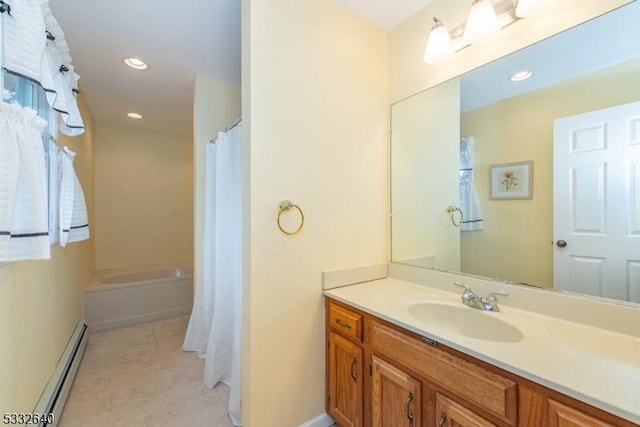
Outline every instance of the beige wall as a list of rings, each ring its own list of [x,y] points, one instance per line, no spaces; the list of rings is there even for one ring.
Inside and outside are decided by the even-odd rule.
[[[387,130],[388,112],[387,89],[387,37],[385,33],[357,18],[331,0],[310,0],[302,2],[286,0],[243,0],[243,102],[246,188],[245,193],[246,222],[243,354],[243,423],[248,427],[295,426],[324,412],[325,351],[321,271],[385,262],[387,258]],[[286,198],[298,203],[305,213],[305,227],[298,236],[288,237],[279,232],[276,223],[279,202]]]
[[[636,83],[640,72],[640,60],[634,60],[608,70],[598,72],[535,92],[510,99],[463,114],[461,121],[461,134],[476,137],[475,182],[481,199],[485,229],[477,232],[461,233],[462,263],[463,272],[551,287],[553,278],[553,228],[553,119],[640,100],[640,86]],[[523,161],[534,160],[533,200],[494,201],[488,199],[489,189],[489,168],[491,164]]]
[[[556,2],[543,13],[517,22],[506,28],[483,44],[468,47],[458,52],[454,57],[440,64],[424,64],[422,60],[433,17],[437,16],[451,30],[465,22],[469,6],[460,1],[442,0],[434,0],[433,2],[389,33],[389,74],[390,100],[394,102],[466,72],[483,64],[594,17],[619,6],[630,2],[630,0],[565,0]]]
[[[15,262],[0,266],[0,414],[7,412],[31,412],[45,387],[74,329],[83,316],[82,289],[92,278],[94,271],[94,239],[81,242],[71,243],[64,248],[57,246],[52,247],[52,259],[45,261]],[[80,103],[86,131],[81,137],[70,138],[60,135],[59,145],[67,145],[77,153],[74,163],[87,203],[91,233],[95,230],[93,202],[94,198],[94,183],[93,172],[94,164],[93,121],[90,113],[82,99]]]
[[[197,75],[194,85],[194,134],[193,143],[194,185],[194,267],[197,281],[202,277],[202,270],[203,266],[202,259],[204,224],[204,190],[206,145],[211,139],[215,139],[218,132],[223,130],[241,115],[241,94],[239,85],[227,84],[202,75]]]
[[[95,236],[96,240],[96,270],[141,266],[189,264],[193,263],[193,161],[191,136],[152,132],[116,127],[99,123],[96,126],[96,162],[95,166],[96,206]]]
[[[391,180],[392,234],[392,261],[405,262],[428,256],[435,256],[433,267],[455,271],[460,271],[460,230],[453,226],[450,215],[445,211],[448,206],[459,205],[459,181],[456,173],[459,162],[459,153],[449,148],[457,145],[460,138],[460,88],[459,79],[453,79],[447,82],[392,106],[391,119],[393,142],[391,149],[391,157],[393,164]]]

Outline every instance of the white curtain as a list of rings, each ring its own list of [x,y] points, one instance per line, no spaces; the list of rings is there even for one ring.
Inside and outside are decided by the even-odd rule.
[[[460,227],[460,231],[467,231],[482,230],[484,227],[480,200],[476,189],[473,182],[474,155],[475,153],[475,141],[473,137],[462,137],[460,143],[459,174],[460,178],[459,185],[459,192],[460,206],[463,216],[463,220]]]
[[[230,386],[229,415],[235,426],[241,425],[240,354],[241,326],[242,248],[242,195],[241,144],[242,124],[227,132],[218,134],[216,142],[207,144],[205,181],[203,271],[202,277],[196,277],[194,305],[183,348],[190,351],[197,351],[205,360],[204,383],[211,389],[220,381]]]
[[[88,240],[90,236],[86,204],[84,194],[81,185],[74,168],[73,164],[76,153],[66,147],[59,154],[60,185],[59,206],[59,240],[60,246],[65,247],[67,243]]]
[[[10,261],[50,259],[50,248],[48,227],[47,187],[45,157],[42,135],[47,125],[45,120],[37,116],[36,111],[13,104],[0,103],[0,262]]]

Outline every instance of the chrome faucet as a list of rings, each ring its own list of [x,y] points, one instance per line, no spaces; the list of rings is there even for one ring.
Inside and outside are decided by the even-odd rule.
[[[496,291],[489,293],[485,300],[473,292],[470,287],[459,282],[454,282],[455,285],[460,286],[464,288],[461,298],[462,303],[466,305],[477,309],[496,312],[500,311],[497,302],[496,295],[508,296],[508,292],[504,291]]]

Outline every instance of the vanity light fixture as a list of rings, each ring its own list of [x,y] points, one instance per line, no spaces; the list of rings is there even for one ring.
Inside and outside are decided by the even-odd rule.
[[[531,77],[533,74],[531,71],[527,70],[523,70],[512,75],[510,78],[511,81],[516,82],[522,81],[527,79]]]
[[[502,0],[496,3],[495,8],[491,0],[472,0],[471,8],[468,15],[467,22],[450,31],[438,18],[434,18],[435,25],[431,28],[423,57],[423,61],[428,64],[432,64],[443,61],[452,56],[457,51],[469,45],[483,41],[503,28],[522,18],[532,15],[547,6],[555,2],[557,0],[519,0],[514,4],[514,0]]]
[[[430,64],[439,62],[449,57],[455,53],[455,48],[450,36],[448,29],[444,25],[436,16],[433,19],[435,23],[431,29],[430,35],[428,41],[424,54],[423,61]]]
[[[128,57],[123,59],[124,64],[132,68],[138,70],[145,70],[149,68],[148,64],[142,60],[138,58],[132,57]]]
[[[463,39],[469,44],[473,44],[483,40],[496,33],[500,30],[500,23],[492,4],[490,0],[473,0],[473,2],[468,16],[463,35]]]
[[[134,119],[141,119],[144,117],[141,114],[133,112],[129,112],[128,114],[127,112],[127,117]]]

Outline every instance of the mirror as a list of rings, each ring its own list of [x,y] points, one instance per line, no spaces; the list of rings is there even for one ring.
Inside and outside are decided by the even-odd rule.
[[[640,302],[640,103],[640,72],[640,40],[634,30],[640,16],[640,2],[632,2],[622,7],[392,105],[391,178],[391,243],[392,261],[553,289],[572,291],[624,301]],[[620,128],[626,142],[623,153],[610,159],[600,148],[611,148],[614,137],[608,133],[618,126],[588,113],[623,105],[628,106]],[[474,142],[473,167],[459,164],[461,139]],[[578,152],[591,156],[587,162],[565,164],[562,156]],[[473,194],[461,200],[460,193],[474,186],[482,217],[474,213]],[[526,69],[534,74],[528,79],[513,83],[509,76]],[[583,243],[583,236],[605,236],[608,243]],[[610,257],[615,248],[627,248],[620,262]],[[568,153],[554,152],[554,147],[569,147]],[[604,250],[589,253],[585,244]],[[464,232],[462,227],[479,228]],[[525,184],[530,176],[532,188]],[[515,185],[507,189],[507,180]]]

